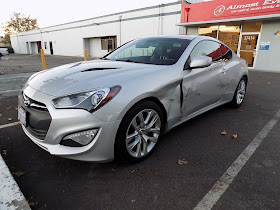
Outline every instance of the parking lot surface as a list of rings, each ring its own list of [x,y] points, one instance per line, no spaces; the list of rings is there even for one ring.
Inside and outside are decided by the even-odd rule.
[[[192,209],[196,207],[248,145],[252,142],[270,121],[275,119],[275,125],[263,136],[262,141],[214,205],[213,209],[280,209],[280,162],[280,143],[279,139],[280,123],[276,120],[280,107],[280,74],[257,71],[250,71],[247,93],[244,103],[239,109],[233,109],[226,105],[217,108],[180,125],[163,136],[155,152],[145,161],[135,164],[124,164],[116,161],[104,164],[74,161],[52,156],[34,144],[23,132],[20,125],[16,125],[0,129],[0,152],[25,197],[28,201],[32,209],[180,209]],[[39,56],[20,58],[20,55],[13,55],[10,64],[4,60],[0,60],[0,63],[5,69],[0,76],[0,125],[17,122],[17,92],[32,73],[41,69]],[[46,59],[48,67],[55,66],[80,60],[83,58],[51,56]],[[221,135],[221,131],[226,131],[226,135]],[[233,134],[237,134],[237,138],[233,138]],[[26,66],[20,65],[26,62]],[[23,67],[20,71],[19,65]]]

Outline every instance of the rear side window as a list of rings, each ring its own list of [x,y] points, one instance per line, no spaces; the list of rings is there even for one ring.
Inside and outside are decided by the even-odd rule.
[[[221,47],[222,45],[220,43],[212,41],[201,41],[195,46],[190,55],[191,60],[193,60],[193,58],[200,56],[207,56],[211,57],[213,61],[217,61],[221,59],[222,56],[221,51]]]

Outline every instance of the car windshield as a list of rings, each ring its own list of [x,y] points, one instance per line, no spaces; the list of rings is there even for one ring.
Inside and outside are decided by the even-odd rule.
[[[102,59],[106,59],[118,61],[141,63],[160,65],[171,65],[176,63],[179,59],[191,41],[187,39],[171,38],[146,38],[144,39],[136,40],[128,43],[119,48],[107,56]]]

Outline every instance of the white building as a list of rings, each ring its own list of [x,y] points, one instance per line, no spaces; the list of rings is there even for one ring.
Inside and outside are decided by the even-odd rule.
[[[180,0],[175,2],[108,15],[70,23],[54,26],[32,31],[11,35],[11,40],[15,53],[38,53],[41,47],[44,49],[46,54],[78,56],[83,56],[83,50],[86,49],[89,56],[96,57],[101,57],[117,47],[133,39],[164,34],[170,35],[181,34],[186,34],[210,36],[218,39],[223,42],[241,57],[246,60],[250,69],[257,69],[280,72],[279,52],[280,46],[280,0],[230,0],[226,1],[222,0],[209,1],[195,0]]]
[[[39,53],[41,46],[46,54],[77,56],[83,56],[84,49],[86,49],[88,56],[96,57],[100,57],[119,46],[133,39],[150,36],[166,34],[179,34],[183,28],[175,25],[181,21],[181,1],[177,1],[175,2],[149,7],[137,9],[119,13],[68,23],[20,33],[11,35],[11,42],[15,53],[30,54]]]

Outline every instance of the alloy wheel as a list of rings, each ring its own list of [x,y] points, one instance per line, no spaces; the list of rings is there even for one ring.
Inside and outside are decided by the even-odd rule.
[[[159,139],[161,126],[161,122],[159,114],[154,110],[152,109],[146,109],[141,111],[132,119],[132,120],[129,125],[126,134],[126,148],[130,155],[136,158],[140,158],[146,156],[154,147]]]
[[[246,90],[246,84],[244,80],[241,80],[239,84],[237,89],[236,100],[237,104],[241,104],[243,101],[245,96]]]

